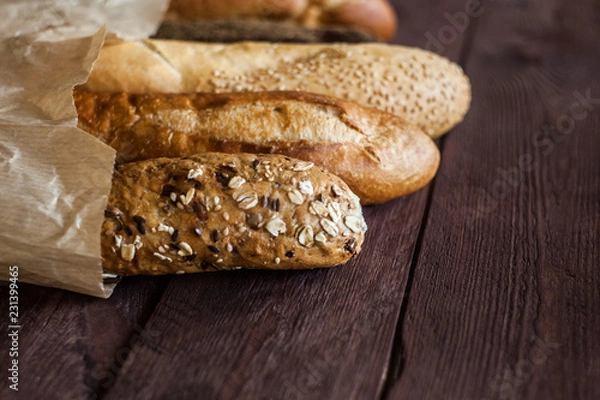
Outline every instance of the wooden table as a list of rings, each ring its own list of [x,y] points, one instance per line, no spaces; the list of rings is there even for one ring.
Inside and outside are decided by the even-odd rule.
[[[438,142],[443,155],[438,177],[424,189],[412,195],[365,210],[369,229],[363,253],[348,265],[336,269],[294,272],[243,271],[166,277],[125,278],[108,301],[52,289],[21,285],[20,398],[66,399],[77,398],[130,399],[599,399],[600,391],[600,0],[501,0],[477,2],[464,0],[394,1],[401,23],[395,42],[433,49],[461,64],[473,82],[473,105],[464,122]],[[6,370],[9,339],[4,333],[0,338],[2,369]],[[15,398],[4,378],[0,388],[0,399]],[[0,288],[0,309],[7,310],[7,288]]]

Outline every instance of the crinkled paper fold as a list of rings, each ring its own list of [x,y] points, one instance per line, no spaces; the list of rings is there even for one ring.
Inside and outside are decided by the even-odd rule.
[[[73,85],[85,82],[108,31],[128,40],[144,39],[156,30],[166,6],[166,0],[84,1],[28,1],[14,0],[0,3],[0,12],[4,21],[0,31],[0,280],[8,280],[9,265],[19,266],[19,281],[65,289],[100,297],[109,297],[115,284],[104,284],[100,256],[100,231],[112,177],[115,151],[76,127],[77,118],[72,99]]]

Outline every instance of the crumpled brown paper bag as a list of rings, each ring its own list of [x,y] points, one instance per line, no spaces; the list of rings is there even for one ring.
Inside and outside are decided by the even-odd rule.
[[[0,280],[8,280],[10,266],[18,265],[19,281],[65,289],[101,297],[109,297],[115,285],[103,282],[100,254],[100,231],[112,177],[115,151],[76,127],[76,113],[72,100],[73,85],[85,82],[108,31],[113,32],[123,39],[135,40],[147,37],[155,31],[167,6],[167,0],[122,0],[65,2],[57,0],[47,1],[7,1],[0,5],[0,14],[5,22],[0,31]]]

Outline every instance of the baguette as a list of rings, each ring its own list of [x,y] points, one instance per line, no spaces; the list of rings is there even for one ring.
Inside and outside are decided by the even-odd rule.
[[[161,158],[119,165],[116,169],[101,234],[102,261],[105,271],[119,275],[184,273],[244,268],[292,269],[327,267],[345,263],[361,251],[366,226],[358,199],[339,178],[309,163],[277,155],[263,155],[207,153],[203,155],[173,159]]]
[[[377,38],[361,31],[340,27],[305,28],[292,22],[285,22],[254,19],[233,20],[219,20],[209,21],[201,20],[179,21],[163,21],[159,28],[152,38],[157,39],[183,40],[190,41],[222,43],[231,43],[245,41],[258,41],[296,43],[334,43],[338,42],[353,43],[378,42]]]
[[[330,97],[300,92],[262,92],[256,93],[171,95],[165,94],[120,94],[76,92],[74,98],[79,116],[79,127],[95,136],[117,150],[117,162],[121,163],[164,156],[177,157],[212,151],[232,153],[278,153],[312,162],[341,177],[360,198],[363,204],[381,203],[419,189],[434,177],[439,163],[439,151],[431,139],[417,128],[390,114]]]
[[[389,40],[395,33],[397,22],[395,12],[387,0],[242,0],[171,0],[166,16],[166,20],[224,19],[260,18],[293,21],[308,27],[344,26],[354,28],[376,36],[383,40]]]
[[[381,44],[277,44],[253,42],[230,44],[211,44],[161,40],[147,40],[139,42],[124,42],[103,47],[87,82],[81,90],[119,92],[165,92],[176,93],[199,92],[234,92],[280,90],[298,90],[334,96],[393,113],[416,125],[432,137],[440,136],[462,120],[470,104],[471,95],[469,82],[459,66],[440,56],[419,49]]]

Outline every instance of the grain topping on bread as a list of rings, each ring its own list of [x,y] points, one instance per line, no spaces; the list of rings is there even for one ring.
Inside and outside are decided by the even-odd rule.
[[[102,230],[102,255],[105,271],[121,275],[181,273],[231,269],[240,267],[282,269],[328,267],[344,263],[360,252],[366,228],[359,201],[343,181],[308,162],[277,155],[263,155],[208,153],[201,155],[175,159],[163,158],[125,164],[117,167]]]

